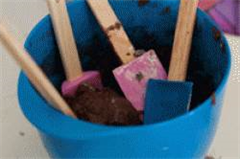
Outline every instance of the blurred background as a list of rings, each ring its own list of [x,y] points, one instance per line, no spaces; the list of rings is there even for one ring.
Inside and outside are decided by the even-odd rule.
[[[212,17],[216,23],[218,23],[221,28],[227,33],[231,34],[240,35],[240,29],[239,25],[240,21],[240,4],[239,0],[200,0],[199,7]]]
[[[240,0],[200,0],[199,7],[207,12],[219,25],[225,32],[232,51],[232,69],[226,92],[223,110],[217,133],[212,146],[208,154],[216,158],[240,158],[240,99],[240,46],[239,27],[240,19]],[[5,52],[4,48],[0,45],[0,158],[49,158],[34,127],[25,119],[18,106],[17,91],[17,82],[20,69],[12,59]],[[23,44],[27,36],[36,23],[48,13],[48,11],[45,0],[0,0],[0,21],[9,24],[11,30]]]

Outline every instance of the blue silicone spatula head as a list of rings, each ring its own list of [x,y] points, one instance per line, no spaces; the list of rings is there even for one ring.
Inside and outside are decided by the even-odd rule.
[[[178,18],[175,34],[172,54],[170,64],[169,72],[168,77],[168,81],[156,80],[150,80],[147,87],[144,115],[144,122],[145,124],[161,122],[175,117],[187,112],[188,111],[191,98],[192,86],[193,84],[189,82],[184,82],[186,78],[187,72],[188,62],[190,53],[192,38],[196,16],[196,13],[198,4],[198,0],[181,0],[179,9]]]
[[[157,122],[165,121],[176,117],[185,113],[188,111],[191,99],[192,89],[193,83],[189,82],[172,82],[161,80],[149,80],[147,88],[146,97],[146,102],[145,100],[146,106],[144,112],[144,123],[149,124]]]

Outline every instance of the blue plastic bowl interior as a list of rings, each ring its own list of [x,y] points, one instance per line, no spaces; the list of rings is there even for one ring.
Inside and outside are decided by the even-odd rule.
[[[216,33],[219,29],[211,19],[202,11],[198,10],[195,30],[193,39],[192,52],[188,74],[188,80],[195,82],[198,76],[202,76],[206,75],[210,77],[211,83],[213,89],[210,95],[199,101],[196,108],[184,115],[162,123],[148,125],[124,127],[104,126],[70,118],[52,108],[39,94],[30,83],[24,73],[21,73],[19,80],[19,102],[24,114],[31,123],[46,137],[45,144],[54,146],[57,141],[49,142],[51,138],[56,138],[60,140],[69,140],[69,142],[78,141],[89,141],[93,154],[78,154],[65,148],[65,151],[59,151],[56,149],[50,149],[53,156],[62,158],[65,157],[97,158],[101,157],[105,158],[109,157],[148,158],[194,158],[200,158],[204,156],[208,149],[213,139],[221,110],[222,100],[225,86],[229,75],[230,67],[230,52],[229,47],[223,34],[221,33],[220,37],[216,37]],[[145,5],[139,6],[137,1],[116,1],[110,0],[112,6],[136,48],[148,50],[152,48],[157,50],[156,43],[160,46],[172,46],[178,8],[178,1],[173,0],[151,1]],[[85,1],[75,1],[68,4],[68,9],[74,34],[84,70],[98,69],[102,67],[100,61],[105,58],[109,58],[110,64],[109,70],[119,65],[115,56],[111,53],[108,42],[87,5]],[[50,18],[47,16],[36,25],[26,40],[25,47],[34,59],[42,68],[53,83],[59,89],[64,78],[62,66],[59,55]],[[96,50],[96,48],[103,52],[95,52],[99,58],[93,61],[89,55],[89,49]],[[113,81],[106,80],[104,84],[112,87],[116,87]],[[103,151],[109,146],[113,148],[107,153]],[[151,151],[151,149],[156,149],[157,146],[163,150]],[[151,35],[152,41],[145,35]],[[168,62],[163,62],[166,67]],[[115,143],[116,149],[111,143]],[[84,145],[89,147],[88,143]],[[135,147],[139,149],[132,149]]]

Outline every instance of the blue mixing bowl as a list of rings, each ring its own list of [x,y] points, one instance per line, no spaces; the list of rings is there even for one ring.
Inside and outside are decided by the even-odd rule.
[[[230,51],[226,40],[222,33],[211,19],[204,13],[200,10],[198,10],[188,74],[188,80],[193,81],[195,87],[193,95],[194,103],[191,111],[181,116],[165,122],[148,125],[121,127],[100,125],[70,118],[55,110],[43,99],[31,84],[23,72],[20,75],[18,89],[19,103],[24,114],[27,118],[37,129],[48,152],[52,158],[203,158],[207,153],[215,134],[221,112],[224,92],[229,74],[231,64],[230,59]],[[174,33],[178,10],[179,1],[173,0],[152,0],[145,4],[141,4],[137,1],[119,1],[109,0],[112,6],[123,25],[136,48],[153,49],[157,50],[158,45],[172,47]],[[108,42],[87,5],[85,1],[75,1],[68,4],[68,9],[78,49],[80,54],[84,70],[97,69],[101,69],[109,71],[118,65],[116,58],[110,51]],[[63,71],[54,35],[50,18],[47,16],[36,25],[26,40],[25,47],[58,89],[64,79]],[[115,82],[109,78],[105,78],[104,85],[117,88]],[[167,69],[168,63],[164,55],[159,56]],[[203,89],[210,90],[207,97],[203,97],[206,93]],[[203,77],[207,77],[208,80],[199,82]],[[103,51],[96,53],[96,49]],[[102,63],[103,59],[107,61]]]

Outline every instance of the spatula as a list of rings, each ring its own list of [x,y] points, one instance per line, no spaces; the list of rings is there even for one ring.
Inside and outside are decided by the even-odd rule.
[[[20,43],[8,32],[4,26],[0,24],[0,39],[2,43],[6,48],[7,49],[9,54],[13,56],[13,57],[21,67],[24,71],[32,83],[40,93],[47,101],[49,103],[55,108],[63,113],[72,117],[76,118],[76,116],[73,112],[68,105],[60,95],[51,83],[47,78],[46,76],[33,60],[31,57]]]
[[[168,77],[168,81],[158,80],[150,80],[148,84],[146,95],[145,107],[144,118],[144,123],[148,124],[153,123],[164,121],[175,117],[187,112],[189,108],[191,97],[193,83],[189,82],[184,82],[186,78],[191,46],[192,42],[192,38],[196,16],[198,0],[181,0],[180,3],[178,18],[177,22],[172,53]]]
[[[82,83],[87,83],[93,86],[93,87],[101,89],[102,87],[101,79],[100,74],[98,71],[91,71],[83,72],[78,54],[78,53],[71,26],[69,17],[67,11],[65,0],[48,0],[47,2],[51,17],[52,20],[55,33],[61,56],[63,63],[64,68],[67,79],[62,85],[62,94],[65,96],[74,96],[75,93],[79,85],[84,84]]]
[[[167,77],[166,73],[162,65],[158,59],[156,53],[152,50],[147,51],[137,58],[136,54],[142,50],[136,51],[128,37],[121,23],[116,16],[113,10],[107,0],[87,0],[90,7],[96,18],[104,32],[107,36],[115,52],[121,61],[123,65],[113,70],[114,75],[118,83],[126,97],[138,111],[142,111],[144,106],[144,101],[146,86],[147,83],[150,78],[155,79],[166,79]]]

